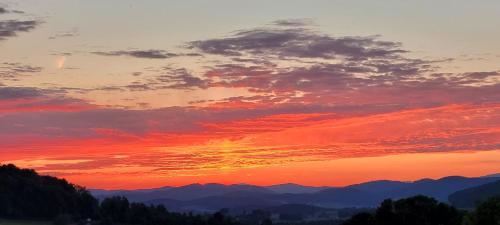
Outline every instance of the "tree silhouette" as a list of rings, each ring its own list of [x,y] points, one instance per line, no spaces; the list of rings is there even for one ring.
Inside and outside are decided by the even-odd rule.
[[[34,170],[26,169],[20,169],[13,165],[9,164],[0,166],[0,217],[17,219],[15,218],[52,219],[59,215],[66,214],[71,215],[76,218],[89,217],[96,216],[98,205],[97,201],[85,188],[73,185],[64,180],[49,176],[42,176],[37,174]]]
[[[498,196],[489,199],[479,204],[476,209],[473,215],[474,221],[475,221],[475,225],[500,225],[500,196]]]
[[[375,218],[369,213],[360,213],[355,215],[344,223],[344,225],[375,225],[377,224]]]
[[[373,224],[380,225],[460,225],[462,220],[462,214],[454,208],[443,203],[438,203],[435,199],[424,196],[417,196],[409,198],[394,201],[389,199],[382,202],[373,215],[366,213],[357,214],[349,220],[344,223],[346,225],[369,225]]]

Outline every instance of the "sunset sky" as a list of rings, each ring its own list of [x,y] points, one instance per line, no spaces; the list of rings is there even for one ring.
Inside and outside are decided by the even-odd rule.
[[[183,185],[193,183],[244,183],[262,185],[292,182],[307,185],[344,185],[379,179],[412,180],[453,175],[479,176],[500,173],[500,1],[440,0],[403,1],[399,0],[313,0],[309,1],[283,0],[270,1],[200,0],[0,0],[0,162],[33,168],[42,173],[66,178],[72,182],[92,188],[128,189]]]

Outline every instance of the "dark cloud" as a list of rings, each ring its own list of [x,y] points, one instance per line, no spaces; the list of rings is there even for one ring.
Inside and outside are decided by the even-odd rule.
[[[313,20],[309,19],[290,19],[286,20],[277,20],[271,23],[272,25],[290,27],[300,27],[309,26],[314,24]]]
[[[10,87],[0,86],[0,100],[20,99],[29,98],[35,98],[44,96],[47,94],[46,91],[37,88],[27,87]]]
[[[58,56],[71,56],[74,54],[70,52],[59,52],[57,53],[51,53],[51,55]]]
[[[22,14],[25,12],[18,10],[7,10],[6,8],[0,7],[0,14],[4,14],[13,13],[18,14]]]
[[[355,37],[335,37],[302,27],[308,25],[299,21],[275,21],[274,25],[281,25],[286,28],[265,28],[240,31],[228,37],[190,42],[189,47],[202,53],[225,56],[230,62],[216,62],[203,74],[206,79],[202,78],[209,87],[246,88],[256,95],[237,99],[229,98],[221,101],[225,103],[235,102],[246,103],[285,104],[312,104],[321,102],[327,104],[388,104],[392,103],[405,105],[430,103],[434,104],[495,102],[500,100],[500,83],[500,78],[496,72],[452,73],[447,74],[439,73],[439,64],[454,59],[429,60],[409,58],[399,42],[383,41],[377,36]],[[291,63],[282,67],[282,59]]]
[[[118,87],[119,90],[140,91],[148,91],[162,89],[203,89],[215,87],[236,88],[246,88],[256,96],[223,99],[219,101],[208,101],[199,103],[219,103],[312,104],[318,103],[330,104],[400,104],[404,106],[415,104],[433,104],[494,102],[499,100],[498,85],[500,79],[497,72],[454,73],[448,74],[437,73],[440,63],[451,59],[435,60],[427,60],[407,57],[399,42],[381,41],[377,36],[357,37],[334,37],[303,28],[283,29],[266,28],[238,32],[230,37],[192,42],[190,46],[204,54],[215,54],[225,56],[228,61],[215,61],[204,73],[195,75],[184,69],[162,68],[154,76],[142,74],[141,79],[126,86]],[[281,59],[289,59],[290,65],[282,66]]]
[[[49,37],[49,39],[54,40],[54,39],[65,38],[74,37],[78,36],[78,34],[77,30],[72,30],[70,31],[69,31],[58,33],[54,35]]]
[[[203,89],[208,87],[208,80],[197,77],[191,74],[185,69],[180,69],[164,68],[164,73],[159,75],[154,78],[155,81],[160,84],[160,89],[184,89],[201,88]]]
[[[62,99],[71,99],[64,96],[68,91],[74,89],[68,88],[58,88],[46,89],[34,87],[11,86],[1,85],[0,83],[0,100],[24,99],[48,99],[51,101],[55,100],[59,101]],[[74,101],[81,101],[75,99]]]
[[[500,76],[495,72],[480,73],[446,74],[433,73],[426,64],[404,64],[400,68],[397,64],[386,67],[382,72],[378,67],[364,65],[338,64],[319,64],[314,66],[272,70],[257,66],[225,65],[208,72],[208,76],[216,79],[209,83],[210,86],[234,88],[234,87],[247,88],[257,96],[222,100],[227,103],[234,102],[246,102],[277,105],[284,104],[395,104],[403,105],[440,104],[492,103],[500,101]]]
[[[163,50],[123,50],[125,51],[120,51],[100,52],[91,52],[94,54],[106,56],[126,56],[138,58],[159,59],[165,59],[175,57],[180,55],[174,53],[170,53]]]
[[[470,79],[479,80],[486,79],[492,77],[500,77],[500,72],[496,71],[492,71],[488,72],[472,72],[463,74],[462,76],[467,78]]]
[[[130,84],[123,87],[124,88],[131,91],[145,91],[154,90],[151,86],[151,85],[140,83],[142,82],[135,81]]]
[[[16,36],[20,32],[27,32],[32,30],[36,28],[40,23],[40,21],[32,20],[23,21],[17,20],[6,20],[4,21],[0,21],[0,40],[4,40],[7,38]]]
[[[43,68],[34,66],[26,65],[18,63],[1,63],[0,66],[0,78],[6,80],[18,80],[22,76],[26,76],[41,72]]]
[[[154,74],[146,74],[139,72],[133,73],[132,76],[140,78],[140,80],[134,81],[127,85],[123,86],[107,86],[94,89],[94,90],[113,91],[147,91],[169,89],[205,89],[209,87],[209,80],[200,78],[191,74],[186,69],[180,68],[176,68],[165,67],[154,71]]]
[[[318,33],[304,28],[278,29],[265,28],[237,32],[236,34],[230,37],[190,42],[188,47],[196,49],[207,54],[213,54],[227,56],[239,56],[252,55],[266,57],[293,58],[317,58],[326,59],[347,58],[353,60],[361,60],[383,58],[397,58],[398,54],[406,52],[400,49],[401,44],[396,42],[382,41],[378,40],[376,36],[364,37],[334,37],[324,34]]]
[[[293,95],[297,91],[301,91],[313,94],[323,95],[326,92],[339,91],[351,91],[363,88],[377,86],[385,86],[390,82],[400,82],[414,79],[427,72],[432,72],[434,68],[428,61],[406,59],[401,58],[393,61],[388,60],[350,61],[342,61],[335,63],[315,63],[302,66],[281,68],[275,65],[265,64],[259,65],[229,64],[220,64],[215,66],[204,75],[212,80],[208,86],[235,87],[246,87],[255,92],[278,93],[288,93]]]
[[[169,68],[159,74],[145,80],[141,83],[136,81],[131,84],[124,87],[123,88],[133,91],[145,91],[149,90],[172,89],[193,89],[197,88],[204,89],[208,87],[208,80],[197,77],[191,74],[185,69],[171,69]]]
[[[37,135],[57,137],[93,137],[102,135],[95,131],[99,129],[113,130],[139,136],[152,132],[172,133],[178,134],[205,131],[203,124],[208,123],[216,123],[235,120],[256,118],[269,115],[293,113],[316,113],[337,111],[339,115],[343,113],[352,114],[353,110],[359,115],[393,110],[399,106],[386,107],[374,106],[346,106],[338,107],[315,105],[291,105],[287,106],[247,109],[234,109],[214,110],[209,108],[187,107],[172,107],[157,109],[149,109],[137,110],[127,109],[93,108],[85,110],[71,111],[41,111],[37,110],[0,116],[0,135],[14,134]],[[66,104],[80,104],[70,99],[66,99]],[[43,105],[35,102],[30,104]],[[51,128],[45,131],[44,128]]]
[[[272,23],[282,28],[267,28],[239,31],[229,37],[191,42],[189,47],[203,54],[213,54],[225,56],[225,60],[211,61],[202,74],[193,74],[185,69],[165,68],[153,72],[157,74],[141,74],[138,80],[126,86],[114,87],[114,90],[145,91],[164,89],[203,89],[216,87],[233,88],[245,88],[255,96],[237,97],[222,99],[210,99],[192,104],[223,104],[238,103],[241,108],[247,104],[251,105],[310,104],[394,104],[403,106],[429,104],[434,105],[461,103],[488,103],[500,100],[499,88],[500,78],[497,72],[449,73],[438,73],[440,63],[452,59],[428,60],[408,57],[400,43],[380,40],[378,36],[354,37],[335,37],[301,27],[308,25],[302,20],[283,20]],[[285,58],[289,64],[282,65]]]

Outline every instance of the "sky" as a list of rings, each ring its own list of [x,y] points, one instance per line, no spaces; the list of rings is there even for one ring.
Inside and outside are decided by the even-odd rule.
[[[495,0],[477,2],[466,0],[419,1],[325,0],[300,1],[296,0],[256,1],[156,0],[0,0],[0,162],[36,169],[41,173],[57,176],[90,188],[130,189],[205,183],[270,185],[289,182],[315,186],[339,186],[380,179],[407,181],[456,175],[476,177],[500,172],[500,31],[500,2]]]

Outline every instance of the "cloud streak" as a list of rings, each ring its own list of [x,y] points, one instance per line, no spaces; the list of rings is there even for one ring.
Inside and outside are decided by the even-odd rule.
[[[5,40],[8,38],[17,36],[20,33],[24,32],[28,32],[34,29],[39,26],[42,22],[35,20],[27,20],[23,21],[19,20],[2,20],[4,21],[0,21],[0,42],[1,40]]]
[[[367,37],[335,37],[315,32],[305,28],[281,29],[264,28],[250,30],[240,31],[230,37],[190,42],[188,48],[197,49],[204,53],[227,56],[259,55],[269,57],[292,58],[312,58],[329,59],[346,58],[352,60],[364,60],[372,58],[389,58],[397,57],[397,54],[407,52],[399,48],[402,44],[395,42],[383,41],[377,40],[377,36]]]
[[[0,77],[4,80],[13,80],[17,81],[18,80],[22,77],[28,76],[39,73],[44,69],[42,67],[27,65],[19,63],[3,63],[1,64],[0,65]]]
[[[105,56],[125,56],[138,58],[153,59],[166,59],[178,56],[178,54],[172,53],[167,52],[163,50],[158,50],[152,49],[150,50],[128,50],[114,51],[104,52],[100,51],[96,52],[92,52],[93,54]]]
[[[10,13],[18,14],[22,14],[25,12],[18,10],[9,10],[3,7],[0,7],[0,14],[12,14]]]

